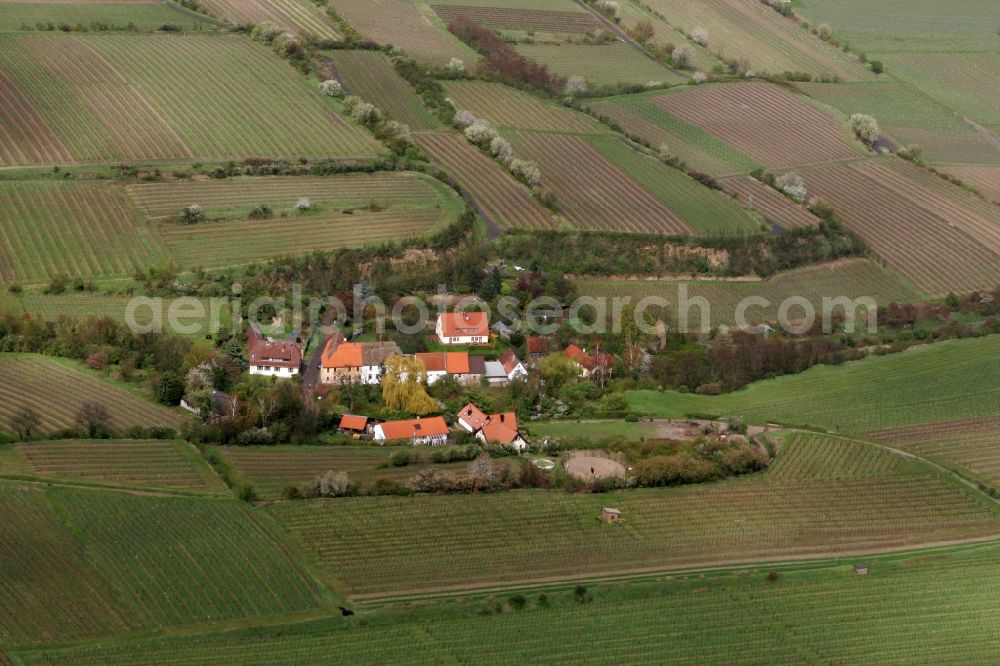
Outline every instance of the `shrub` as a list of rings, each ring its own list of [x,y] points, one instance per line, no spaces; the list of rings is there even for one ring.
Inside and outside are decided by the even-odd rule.
[[[596,0],[595,4],[596,8],[604,14],[614,19],[620,19],[620,13],[621,11],[619,2],[615,0]]]
[[[359,124],[366,125],[370,123],[375,122],[379,119],[380,115],[378,110],[372,103],[361,101],[354,105],[350,113],[352,119]]]
[[[788,172],[777,177],[775,181],[776,188],[797,202],[801,203],[805,200],[808,193],[803,178],[796,173],[792,172]]]
[[[308,197],[304,197],[297,200],[295,204],[296,209],[303,212],[311,210],[312,206],[311,201]]]
[[[824,23],[818,27],[816,34],[819,38],[824,41],[829,41],[833,35],[832,28],[828,24]]]
[[[320,89],[322,93],[330,97],[339,98],[343,96],[343,88],[339,81],[331,79],[322,82],[320,85]]]
[[[541,184],[542,175],[539,166],[533,162],[514,158],[509,167],[512,174],[522,180],[531,187],[536,187]]]
[[[924,150],[920,144],[911,144],[911,145],[901,148],[896,153],[901,157],[909,161],[916,162],[920,160]]]
[[[682,44],[674,49],[671,55],[671,62],[674,67],[682,69],[688,69],[692,67],[695,55],[694,48],[687,44]]]
[[[707,75],[702,72],[695,72],[692,76],[692,82],[695,84],[700,84],[705,83],[708,79]]]
[[[456,74],[463,74],[466,70],[465,62],[461,59],[456,57],[452,57],[448,64],[447,64],[445,68],[449,73]]]
[[[586,80],[581,75],[572,75],[567,81],[565,91],[567,95],[571,95],[584,94],[588,92],[588,86]]]
[[[188,224],[193,224],[202,220],[205,215],[201,206],[197,204],[192,204],[184,209],[182,213],[183,221]]]
[[[505,166],[509,166],[515,158],[513,148],[508,140],[498,136],[490,142],[490,151],[499,162]]]
[[[709,36],[708,31],[702,27],[696,27],[691,32],[691,40],[704,47],[708,46]]]
[[[487,120],[477,119],[474,123],[467,127],[464,132],[465,137],[472,143],[480,147],[485,149],[489,148],[494,138],[498,136],[496,131]]]
[[[267,21],[262,21],[254,26],[250,34],[251,38],[257,41],[260,41],[266,44],[272,44],[282,33],[282,29],[274,23]]]
[[[672,159],[672,155],[669,146],[665,143],[661,143],[658,148],[659,158],[664,162],[668,162]]]
[[[878,60],[873,60],[869,62],[869,67],[872,72],[876,74],[882,74],[884,71],[884,66],[882,62]]]
[[[470,126],[475,123],[477,119],[470,111],[464,110],[457,110],[455,113],[452,121],[455,126],[463,128]]]
[[[852,131],[860,140],[869,145],[873,145],[879,136],[880,130],[877,121],[874,117],[866,114],[855,113],[850,116],[849,125]]]

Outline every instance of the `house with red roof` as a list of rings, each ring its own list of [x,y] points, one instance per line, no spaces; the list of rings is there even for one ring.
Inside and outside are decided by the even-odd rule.
[[[443,417],[431,417],[397,421],[389,421],[375,425],[373,429],[374,440],[382,442],[397,442],[408,441],[414,445],[446,445],[451,431]]]
[[[446,376],[452,376],[461,384],[468,386],[473,386],[478,384],[485,373],[485,365],[482,357],[472,357],[466,351],[461,352],[442,352],[416,353],[415,358],[423,364],[427,372],[427,382],[430,386]]]
[[[441,343],[447,345],[488,345],[490,341],[489,314],[485,312],[451,312],[438,315],[435,330],[436,336]]]
[[[252,325],[247,332],[247,344],[249,360],[249,373],[253,375],[260,375],[284,378],[290,378],[299,374],[302,358],[301,348],[292,340],[278,341],[263,335],[260,330]]]
[[[526,337],[526,348],[528,356],[528,361],[533,364],[549,353],[550,349],[550,338],[537,336],[539,337]]]
[[[365,416],[344,414],[341,418],[338,428],[338,432],[343,434],[352,435],[357,439],[370,433],[374,423],[372,420]]]
[[[501,357],[500,362],[509,381],[520,377],[524,377],[528,374],[527,369],[523,362],[518,358],[515,352],[511,349],[507,349]]]
[[[508,412],[487,415],[471,402],[458,412],[458,424],[465,430],[471,433],[482,442],[496,444],[513,448],[518,451],[524,451],[528,445],[521,435],[519,430],[517,418],[515,412]]]
[[[586,378],[596,375],[601,375],[606,378],[612,375],[614,363],[614,357],[610,354],[599,350],[593,354],[590,354],[576,345],[571,344],[564,351],[564,356],[574,362],[578,367],[580,376]]]
[[[368,342],[356,343],[344,341],[344,336],[337,334],[329,340],[321,356],[320,382],[324,384],[365,384],[374,385],[380,382],[385,362],[391,357],[400,354],[401,350],[395,342]]]

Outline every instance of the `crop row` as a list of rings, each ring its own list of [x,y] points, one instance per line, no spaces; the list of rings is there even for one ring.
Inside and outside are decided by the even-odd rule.
[[[846,440],[817,434],[800,433],[789,438],[782,447],[776,459],[767,472],[767,478],[772,481],[851,478],[883,477],[901,474],[915,465],[910,464],[901,456],[862,442]]]
[[[325,39],[340,39],[341,37],[321,8],[306,0],[204,0],[203,7],[209,13],[241,25],[259,23],[263,21],[270,21],[285,29],[290,29],[302,35],[312,35]]]
[[[413,130],[428,130],[437,128],[440,124],[426,108],[409,83],[398,74],[389,60],[383,53],[363,50],[339,50],[331,53],[329,57],[336,68],[337,75],[346,86],[350,94],[357,95],[380,108],[396,120],[406,124]]]
[[[496,126],[526,129],[546,130],[564,133],[607,134],[608,130],[587,116],[543,101],[529,94],[498,84],[476,81],[452,81],[445,84],[446,93],[458,108],[469,111],[479,118],[487,120]]]
[[[478,24],[497,30],[518,30],[557,33],[585,33],[602,30],[606,25],[590,12],[572,11],[555,11],[540,9],[511,9],[503,7],[487,7],[451,4],[431,4],[432,9],[447,23],[460,18],[466,18]]]

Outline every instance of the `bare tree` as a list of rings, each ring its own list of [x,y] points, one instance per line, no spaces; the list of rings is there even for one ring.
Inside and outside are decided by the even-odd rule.
[[[261,393],[256,399],[262,422],[262,427],[266,429],[268,420],[276,408],[277,402],[273,395],[265,393]]]
[[[33,435],[41,424],[41,417],[32,406],[25,406],[17,411],[9,420],[10,425],[19,440],[23,441],[31,439]]]
[[[76,416],[76,422],[85,432],[89,438],[95,438],[108,431],[110,424],[110,415],[107,409],[103,404],[92,401],[88,401],[81,406]]]

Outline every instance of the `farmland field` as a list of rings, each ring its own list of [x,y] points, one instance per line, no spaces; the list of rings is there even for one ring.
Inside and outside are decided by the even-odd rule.
[[[749,176],[729,178],[719,182],[723,190],[737,198],[741,204],[755,211],[772,223],[780,226],[783,230],[804,228],[817,225],[820,220],[801,205],[795,203],[774,189]]]
[[[688,122],[698,125],[718,138],[735,146],[756,161],[774,168],[789,168],[806,165],[855,159],[862,156],[861,149],[851,143],[841,122],[792,94],[776,86],[764,83],[741,83],[741,84],[701,86],[653,98],[654,102]]]
[[[509,30],[532,31],[548,33],[588,33],[605,29],[605,24],[593,14],[577,9],[565,11],[528,8],[510,8],[506,6],[475,6],[473,2],[467,5],[453,4],[439,4],[432,2],[431,7],[440,18],[447,24],[458,18],[466,18],[480,25],[495,30]]]
[[[524,491],[463,497],[441,496],[351,499],[271,505],[266,510],[312,554],[318,566],[330,576],[337,576],[353,595],[514,581],[556,576],[595,575],[643,567],[681,567],[764,558],[779,559],[797,555],[847,553],[999,533],[1000,511],[991,500],[924,468],[897,474],[890,464],[883,475],[771,480],[766,474],[701,486],[640,490],[593,496]],[[627,521],[620,529],[604,526],[599,519],[601,506],[619,507]]]
[[[516,153],[537,162],[541,169],[543,185],[555,191],[561,216],[576,229],[669,234],[686,234],[694,231],[683,219],[606,158],[592,143],[580,137],[526,132],[509,133]],[[622,200],[629,202],[627,208],[620,205]]]
[[[1000,417],[986,417],[955,421],[946,421],[871,432],[868,436],[887,445],[906,450],[948,466],[958,469],[962,472],[991,483],[1000,482]]]
[[[1000,202],[1000,167],[996,166],[949,166],[939,169],[944,172],[978,188],[985,199],[994,202]]]
[[[407,124],[413,130],[428,130],[438,128],[440,124],[434,116],[425,108],[423,102],[407,81],[397,74],[390,60],[383,53],[361,50],[339,50],[329,52],[328,59],[333,63],[340,81],[345,85],[348,93],[359,96],[378,107],[400,122]]]
[[[402,482],[417,474],[420,470],[431,467],[437,471],[465,476],[469,462],[434,464],[428,461],[402,467],[382,466],[397,449],[381,447],[309,446],[267,447],[216,447],[214,451],[227,461],[233,469],[265,499],[278,499],[288,485],[300,487],[330,471],[347,473],[352,483],[367,486],[378,478],[391,478]],[[424,450],[419,454],[428,457]]]
[[[442,165],[453,178],[476,199],[477,203],[488,217],[501,228],[551,229],[556,225],[552,216],[531,194],[529,190],[511,176],[494,160],[469,143],[464,137],[452,132],[436,132],[417,135],[416,141],[420,148],[434,160]]]
[[[94,23],[105,24],[119,30],[126,29],[130,24],[139,30],[154,30],[166,23],[171,23],[186,30],[199,29],[208,26],[208,22],[194,14],[170,3],[159,0],[149,0],[145,2],[98,1],[76,2],[65,0],[58,2],[40,2],[3,0],[0,4],[0,31],[36,30],[39,23],[47,29],[48,24],[90,27]]]
[[[723,325],[732,326],[737,325],[736,317],[739,304],[749,297],[762,297],[770,301],[768,306],[753,305],[744,312],[747,324],[777,321],[780,306],[787,299],[795,297],[807,299],[814,306],[818,322],[822,321],[823,299],[845,297],[852,299],[870,297],[881,306],[893,301],[906,303],[920,300],[921,293],[894,274],[867,260],[849,259],[797,269],[778,274],[764,281],[660,280],[585,279],[576,281],[579,293],[595,297],[631,297],[633,304],[646,297],[665,298],[670,303],[664,318],[672,326],[678,325],[680,295],[683,288],[689,300],[705,298],[710,306],[708,321],[712,327]],[[699,330],[704,315],[701,307],[694,303],[688,312],[690,329]],[[794,306],[787,312],[791,322],[804,315],[800,306]],[[857,330],[867,330],[863,310],[858,313]],[[834,313],[842,312],[843,308],[835,308]]]
[[[201,7],[208,13],[237,24],[253,24],[268,21],[301,35],[313,35],[320,38],[337,40],[342,37],[320,7],[309,0],[199,0]]]
[[[730,197],[706,187],[678,170],[667,167],[655,157],[639,154],[617,137],[593,138],[590,142],[601,154],[626,173],[636,182],[679,215],[700,236],[744,235],[758,233],[758,222]]]
[[[21,407],[32,406],[42,419],[41,430],[48,432],[58,429],[74,427],[78,410],[88,401],[98,402],[108,409],[110,416],[109,427],[117,431],[136,426],[144,427],[159,426],[181,427],[189,421],[179,413],[154,404],[112,384],[101,380],[94,373],[80,370],[73,364],[41,356],[23,354],[1,354],[0,359],[0,374],[5,379],[0,385],[0,421],[6,431],[9,419]]]
[[[477,55],[448,33],[444,25],[428,6],[425,13],[410,0],[373,0],[363,3],[352,0],[329,0],[329,4],[349,24],[364,36],[383,46],[390,44],[401,49],[410,57],[422,63],[440,66],[446,65],[454,56],[463,59],[468,66],[478,60]],[[431,16],[439,23],[432,23]]]
[[[576,75],[583,76],[591,86],[597,87],[616,84],[681,83],[687,80],[687,75],[679,73],[650,58],[630,45],[622,42],[617,42],[607,45],[551,44],[518,44],[515,49],[528,59],[547,66],[551,72],[567,77]]]
[[[862,238],[872,250],[908,279],[928,293],[941,294],[993,288],[1000,283],[1000,209],[985,202],[974,195],[902,160],[880,161],[861,164],[826,167],[805,172],[803,176],[809,191],[830,201],[843,223]]]
[[[124,440],[59,440],[50,442],[34,442],[17,445],[13,452],[22,462],[19,469],[12,469],[0,464],[0,473],[24,473],[44,477],[156,488],[172,488],[202,491],[226,492],[226,488],[192,446],[188,443],[158,440],[146,441]]]
[[[0,110],[0,164],[108,162],[130,159],[159,159],[222,158],[255,155],[281,157],[318,156],[365,157],[380,151],[373,139],[341,117],[317,92],[310,90],[305,81],[289,74],[287,66],[260,46],[232,36],[77,36],[23,35],[0,37],[0,86],[14,101]],[[205,61],[214,62],[211,68],[203,67]]]
[[[817,77],[831,78],[837,76],[846,80],[866,79],[873,77],[865,68],[842,52],[823,42],[766,6],[753,0],[649,0],[645,3],[666,17],[673,26],[689,33],[696,27],[704,27],[709,34],[708,49],[727,58],[748,61],[754,70],[777,74],[787,71],[802,71]]]
[[[50,181],[0,181],[0,282],[42,283],[58,275],[89,277],[125,275],[164,264],[167,251],[153,229],[141,220],[131,203],[121,190],[109,184]]]
[[[590,105],[594,111],[616,122],[626,131],[641,138],[655,147],[665,143],[672,154],[684,161],[690,168],[717,176],[749,172],[761,166],[735,147],[717,138],[700,127],[682,120],[655,102],[655,97],[663,93],[657,92],[594,100]]]
[[[583,114],[557,106],[526,93],[498,84],[473,81],[444,82],[445,92],[458,108],[469,111],[477,117],[490,121],[494,126],[526,129],[545,130],[563,133],[608,134],[609,130],[598,122]]]
[[[786,437],[779,453],[767,472],[767,478],[772,481],[795,481],[870,478],[924,473],[925,469],[919,462],[863,442],[838,438],[815,433],[795,433]]]
[[[912,348],[902,353],[872,357],[838,366],[819,366],[795,375],[757,382],[738,392],[715,397],[648,391],[629,392],[630,408],[639,413],[662,418],[682,418],[687,414],[738,415],[750,423],[776,422],[834,429],[853,434],[944,421],[988,417],[1000,414],[1000,386],[995,380],[1000,368],[1000,336],[995,335],[973,340],[950,341]]]
[[[802,83],[797,85],[805,93],[835,107],[846,114],[867,113],[877,118],[883,131],[901,145],[918,144],[924,148],[924,159],[932,163],[1000,164],[1000,149],[993,145],[956,113],[941,103],[905,84],[890,81],[831,84]]]

